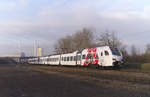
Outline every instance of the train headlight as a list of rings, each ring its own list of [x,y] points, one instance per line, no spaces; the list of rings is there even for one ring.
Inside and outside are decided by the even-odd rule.
[[[113,58],[113,62],[116,62],[116,59]]]

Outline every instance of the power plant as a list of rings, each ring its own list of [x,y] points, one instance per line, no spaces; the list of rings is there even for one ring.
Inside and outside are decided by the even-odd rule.
[[[38,41],[34,41],[34,55],[35,57],[39,57],[42,56],[42,51],[43,53],[42,48],[39,47],[39,43],[36,42]],[[37,45],[38,43],[38,47]]]

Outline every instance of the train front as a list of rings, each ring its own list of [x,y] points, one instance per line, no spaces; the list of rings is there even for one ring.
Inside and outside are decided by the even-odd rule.
[[[122,54],[118,49],[114,47],[110,47],[112,54],[113,66],[118,67],[122,66],[123,64],[123,58]]]

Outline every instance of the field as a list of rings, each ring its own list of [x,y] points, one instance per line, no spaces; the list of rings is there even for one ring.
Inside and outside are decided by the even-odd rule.
[[[78,67],[73,67],[55,66],[37,66],[31,65],[33,66],[24,66],[23,68],[31,70],[39,71],[44,73],[51,74],[51,73],[67,77],[72,78],[78,80],[83,80],[87,82],[92,83],[103,86],[108,87],[122,88],[131,90],[138,91],[146,93],[149,93],[150,87],[150,73],[149,71],[145,71],[138,69],[127,69],[127,68],[119,70],[101,70],[88,68]]]
[[[75,68],[61,67],[56,67],[50,66],[46,67],[42,66],[19,66],[21,65],[16,66],[11,64],[9,66],[7,63],[7,66],[1,65],[0,68],[0,76],[1,74],[0,81],[0,97],[150,97],[149,93],[145,91],[141,91],[137,90],[119,87],[114,87],[113,84],[117,85],[119,84],[114,83],[115,79],[110,82],[109,80],[112,78],[108,77],[106,81],[104,75],[109,75],[111,71],[101,71],[101,75],[96,75],[99,74],[97,70],[96,71],[92,69]],[[98,77],[102,77],[103,74],[103,78],[96,78]],[[125,84],[121,84],[119,85],[124,85]],[[145,89],[145,88],[146,87],[142,88]]]

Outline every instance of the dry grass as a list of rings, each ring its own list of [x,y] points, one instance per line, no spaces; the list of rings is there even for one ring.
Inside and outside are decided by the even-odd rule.
[[[137,71],[135,72],[130,70],[130,71],[125,70],[121,71],[117,70],[101,70],[85,68],[77,68],[79,67],[73,68],[69,67],[55,66],[24,66],[24,68],[38,71],[50,74],[57,74],[61,76],[71,77],[72,78],[90,82],[94,84],[107,86],[108,87],[116,87],[129,89],[136,90],[144,92],[148,92],[149,94],[150,86],[150,72],[146,72]]]
[[[150,71],[150,63],[145,63],[141,65],[141,69],[146,71]]]

